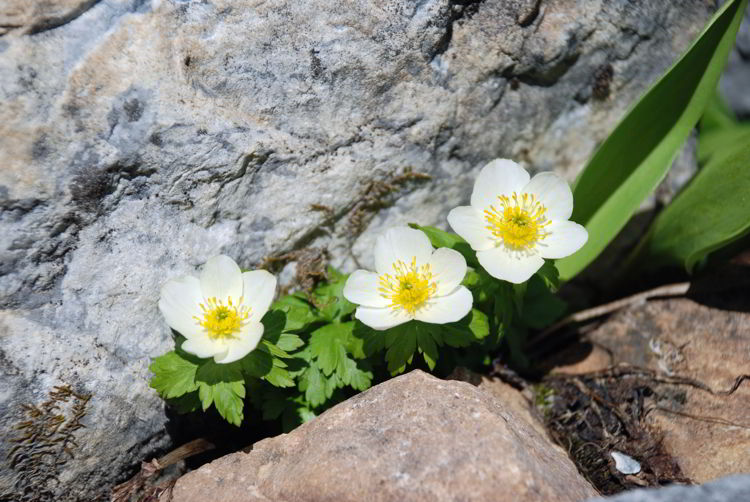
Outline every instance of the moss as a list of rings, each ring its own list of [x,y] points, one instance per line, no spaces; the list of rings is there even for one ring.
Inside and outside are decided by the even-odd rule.
[[[543,417],[547,418],[554,403],[555,394],[555,390],[543,383],[540,383],[533,386],[534,405]]]

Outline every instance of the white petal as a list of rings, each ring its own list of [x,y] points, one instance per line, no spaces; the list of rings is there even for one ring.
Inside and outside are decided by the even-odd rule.
[[[218,354],[214,356],[214,362],[222,364],[227,364],[239,360],[256,348],[264,332],[264,326],[259,322],[251,322],[243,325],[237,339],[230,339],[226,341],[228,349],[227,353]]]
[[[210,258],[204,267],[200,277],[201,291],[205,299],[215,297],[219,300],[226,303],[227,299],[230,297],[237,301],[242,294],[243,289],[242,272],[238,265],[230,258],[224,255],[221,255]]]
[[[520,192],[523,187],[529,182],[529,174],[521,166],[509,159],[495,159],[482,168],[475,182],[471,198],[471,205],[481,211],[496,203],[498,195],[509,195],[513,192]]]
[[[349,276],[343,290],[344,297],[349,301],[356,304],[371,307],[384,308],[390,304],[390,300],[380,295],[378,291],[379,285],[378,274],[363,270],[357,270]]]
[[[199,306],[203,299],[201,295],[200,283],[197,278],[190,276],[184,276],[170,280],[163,286],[158,306],[169,326],[187,338],[199,335],[204,331],[193,317],[196,316],[200,317],[201,312]]]
[[[243,289],[243,305],[247,306],[251,308],[251,319],[258,321],[264,316],[272,302],[274,297],[277,283],[276,277],[270,273],[264,270],[256,270],[242,273]]]
[[[432,253],[433,248],[427,236],[421,231],[407,227],[395,227],[388,230],[376,240],[375,253],[376,271],[380,274],[393,272],[392,265],[400,260],[407,264],[411,263],[412,259],[416,257],[416,261],[418,265],[426,263]]]
[[[495,242],[490,231],[486,228],[487,224],[479,210],[472,206],[462,206],[452,209],[449,213],[447,219],[452,229],[460,236],[469,243],[473,250],[482,250],[492,248]]]
[[[537,254],[528,255],[511,251],[503,246],[484,251],[477,252],[477,257],[480,263],[490,275],[496,278],[514,283],[522,283],[526,281],[543,265],[544,261],[542,257]]]
[[[394,310],[390,308],[375,308],[359,306],[355,312],[355,317],[368,326],[377,330],[384,330],[404,323],[413,319],[404,310]]]
[[[536,244],[539,253],[542,257],[554,259],[562,258],[572,254],[581,248],[586,242],[588,238],[588,233],[584,227],[572,221],[554,221],[544,229],[550,234]]]
[[[443,296],[454,292],[464,278],[467,268],[466,262],[464,256],[457,251],[447,248],[438,248],[432,255],[429,262],[433,278],[437,285],[436,296]]]
[[[223,340],[210,338],[205,334],[202,336],[188,339],[183,343],[181,347],[184,351],[195,355],[201,358],[206,358],[225,353],[227,350],[227,345]]]
[[[439,297],[429,300],[428,304],[416,313],[416,320],[437,324],[441,324],[458,321],[468,314],[472,307],[473,300],[471,292],[465,287],[461,286],[456,291],[449,295]]]
[[[546,207],[547,211],[544,215],[551,220],[567,220],[571,216],[573,208],[573,197],[572,192],[567,182],[555,173],[549,172],[545,172],[534,176],[531,180],[522,190],[523,192],[536,195],[540,202]]]

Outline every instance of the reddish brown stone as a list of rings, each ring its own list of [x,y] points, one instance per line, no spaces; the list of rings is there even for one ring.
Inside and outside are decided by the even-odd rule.
[[[527,421],[526,407],[519,409],[513,400],[505,401],[468,383],[456,381],[443,381],[419,371],[414,371],[377,386],[333,408],[319,417],[288,434],[264,440],[256,444],[251,452],[228,455],[180,478],[174,490],[174,502],[229,500],[237,502],[296,501],[402,501],[406,500],[516,502],[548,500],[577,502],[597,494],[581,476],[565,454]]]
[[[737,310],[724,310],[707,306],[689,299],[654,300],[618,313],[588,336],[589,341],[613,353],[613,363],[623,363],[652,369],[661,377],[686,377],[715,391],[725,391],[731,388],[738,376],[750,373],[750,314]],[[658,384],[656,405],[647,416],[647,422],[663,435],[665,447],[675,458],[686,476],[697,482],[705,482],[731,473],[750,472],[750,382],[745,382],[731,395],[713,394],[690,384]],[[584,363],[580,365],[595,367],[602,361]]]

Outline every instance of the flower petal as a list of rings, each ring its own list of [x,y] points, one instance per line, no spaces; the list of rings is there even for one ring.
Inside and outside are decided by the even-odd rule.
[[[546,172],[535,175],[531,180],[521,191],[536,195],[540,202],[546,207],[547,211],[544,215],[551,220],[567,220],[571,216],[573,208],[573,196],[570,187],[566,181],[557,174],[550,172]]]
[[[208,260],[204,267],[200,277],[201,292],[204,298],[216,297],[219,301],[226,302],[230,296],[236,301],[242,294],[243,288],[242,273],[238,265],[230,257],[223,255],[219,255]]]
[[[268,310],[274,298],[277,282],[276,276],[264,270],[255,270],[242,273],[243,289],[243,304],[251,308],[251,318],[255,321],[260,321]]]
[[[206,358],[225,353],[227,350],[227,345],[223,340],[213,339],[204,334],[203,336],[187,339],[181,346],[182,350],[201,358]]]
[[[187,338],[198,336],[204,331],[193,317],[201,314],[199,305],[203,300],[199,280],[191,276],[182,276],[168,281],[163,287],[158,305],[168,325]]]
[[[264,332],[264,326],[259,322],[249,322],[243,326],[236,339],[230,339],[226,342],[228,349],[226,353],[214,355],[214,362],[221,364],[227,364],[239,360],[256,348]]]
[[[490,231],[486,228],[487,224],[482,215],[474,206],[461,206],[453,209],[449,212],[447,219],[452,229],[460,236],[469,243],[473,250],[484,250],[493,247],[495,242]]]
[[[416,312],[416,319],[420,321],[437,324],[443,324],[458,321],[468,314],[472,307],[473,299],[471,292],[465,287],[461,286],[454,292],[446,296],[437,297],[430,300],[426,306]]]
[[[554,221],[544,229],[549,233],[544,239],[537,243],[537,248],[539,253],[542,257],[556,259],[568,256],[580,249],[586,242],[588,238],[588,233],[584,227],[572,221]]]
[[[393,264],[400,260],[409,265],[414,257],[418,265],[426,263],[433,252],[433,248],[427,236],[421,231],[407,227],[395,227],[387,230],[384,234],[377,238],[375,246],[375,253],[376,271],[380,274],[393,272]]]
[[[506,159],[495,159],[483,167],[478,176],[475,182],[471,198],[471,205],[481,212],[490,206],[497,203],[497,197],[500,195],[509,195],[514,191],[519,192],[529,181],[529,175],[526,170],[512,160]]]
[[[413,319],[403,309],[396,310],[389,308],[375,308],[359,306],[355,312],[355,317],[368,326],[376,330],[384,330],[404,323]]]
[[[453,293],[460,284],[466,274],[467,267],[465,259],[463,255],[457,251],[447,248],[438,248],[432,255],[429,261],[432,274],[437,286],[436,295],[441,296],[447,295]]]
[[[356,304],[371,307],[382,308],[386,307],[390,304],[390,300],[380,295],[378,291],[379,285],[378,274],[363,270],[357,270],[351,274],[347,280],[343,290],[344,297],[349,301]]]
[[[477,257],[480,263],[490,275],[496,278],[514,283],[521,283],[527,281],[544,263],[544,259],[537,254],[525,254],[512,251],[503,246],[500,246],[489,250],[477,252]]]

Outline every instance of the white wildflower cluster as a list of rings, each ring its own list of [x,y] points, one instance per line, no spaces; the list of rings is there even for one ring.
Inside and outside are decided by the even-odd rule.
[[[476,180],[469,206],[456,207],[447,215],[448,223],[474,250],[479,263],[494,278],[515,283],[526,282],[543,264],[545,259],[563,258],[580,249],[587,240],[587,231],[581,226],[569,220],[573,206],[572,193],[567,183],[554,173],[540,173],[533,178],[521,167],[511,160],[497,159],[485,165]],[[465,317],[472,310],[472,294],[461,284],[468,268],[463,254],[448,248],[434,249],[426,235],[421,231],[406,227],[396,227],[388,230],[377,239],[374,252],[375,271],[357,270],[347,279],[343,294],[346,299],[357,305],[355,318],[375,330],[384,330],[413,320],[436,324],[453,323]],[[218,255],[207,262],[199,278],[184,276],[168,281],[162,291],[159,307],[170,327],[186,338],[181,349],[202,359],[212,357],[216,363],[229,363],[241,359],[257,347],[264,331],[261,319],[269,308],[275,292],[276,278],[266,271],[258,270],[243,273],[233,259]]]

